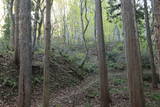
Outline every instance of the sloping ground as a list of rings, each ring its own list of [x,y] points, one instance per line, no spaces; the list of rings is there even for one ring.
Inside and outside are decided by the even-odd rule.
[[[100,107],[99,96],[99,76],[98,74],[94,74],[87,77],[87,78],[78,85],[74,87],[64,89],[57,92],[53,96],[50,100],[50,106],[52,107],[56,106],[54,107]],[[121,93],[119,89],[124,88],[126,88],[126,82],[122,80],[112,80],[113,78],[111,77],[114,77],[113,74],[109,73],[110,81],[110,87],[111,99],[112,99],[111,103],[111,107],[128,107],[128,95],[126,91],[126,90],[121,89]],[[117,76],[118,77],[121,78],[121,75],[117,74],[115,74],[117,79]],[[123,86],[121,82],[125,83],[123,84]]]
[[[50,68],[51,66],[50,75],[50,90],[52,93],[60,89],[62,89],[68,87],[74,86],[79,83],[80,83],[80,81],[84,79],[84,78],[87,74],[88,73],[78,68],[77,65],[74,64],[69,61],[65,58],[61,56],[58,55],[56,56],[51,55],[50,58]],[[18,83],[18,72],[16,69],[16,67],[13,62],[13,56],[12,54],[9,54],[5,55],[0,55],[0,107],[15,107],[16,103]],[[32,83],[33,90],[32,99],[32,105],[33,107],[37,107],[39,101],[41,101],[42,96],[42,92],[43,72],[43,55],[41,54],[37,54],[35,55],[34,55],[32,68],[33,68],[32,72],[33,76]]]
[[[79,68],[74,64],[69,61],[64,57],[58,55],[56,56],[51,55],[50,59],[51,65],[50,64],[51,69],[50,74],[50,107],[100,107],[99,80],[99,75],[95,73],[95,74],[86,75],[88,74],[88,73]],[[16,71],[16,67],[13,63],[12,55],[3,55],[1,56],[0,57],[0,71],[1,69],[0,76],[0,107],[16,107],[15,105],[17,93],[17,88],[18,72]],[[120,72],[116,70],[116,72],[109,72],[109,89],[111,100],[111,107],[129,107],[129,98],[127,84],[127,76],[126,78],[127,73],[125,71],[121,72]],[[41,107],[42,103],[42,97],[43,65],[42,58],[43,60],[43,55],[40,54],[36,54],[33,59],[33,86],[32,103],[32,107]],[[152,90],[151,87],[151,83],[145,80],[144,85],[145,97],[146,103],[146,107],[159,107],[160,103],[160,90]]]
[[[99,78],[98,74],[94,74],[89,76],[83,81],[78,85],[74,87],[68,88],[66,88],[62,90],[57,91],[54,95],[53,93],[51,100],[50,98],[50,107],[100,107],[100,100],[99,95],[100,97],[99,90]],[[129,98],[127,84],[126,72],[109,72],[109,89],[111,100],[112,100],[110,105],[112,106],[110,107],[129,107]],[[159,107],[160,101],[160,91],[158,90],[152,90],[151,91],[150,86],[145,87],[145,93],[146,107]],[[149,83],[146,84],[150,85]]]
[[[82,103],[82,105],[85,101],[84,97],[85,97],[86,90],[93,86],[93,84],[97,83],[98,79],[98,75],[96,74],[92,75],[89,76],[78,85],[73,87],[67,88],[63,89],[65,90],[60,90],[55,93],[57,94],[53,94],[53,98],[52,96],[50,100],[50,105],[53,106],[57,106],[59,105],[63,107],[75,107],[73,106],[78,105]]]

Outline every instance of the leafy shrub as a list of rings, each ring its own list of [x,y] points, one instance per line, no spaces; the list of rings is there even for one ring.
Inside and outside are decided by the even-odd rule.
[[[15,78],[11,77],[12,78],[6,77],[2,77],[0,80],[0,81],[2,84],[2,86],[5,86],[15,88],[18,86],[17,81]]]
[[[83,69],[88,72],[95,72],[97,69],[97,65],[95,64],[89,63],[89,62],[85,64]]]
[[[76,64],[80,64],[82,59],[86,56],[85,55],[84,53],[76,52],[73,54],[72,52],[72,55],[69,55],[68,58],[71,62],[75,62]]]
[[[121,79],[114,79],[113,81],[115,85],[121,85],[127,82],[125,81],[127,80]]]
[[[148,93],[150,92],[146,93],[146,97],[147,96],[153,100],[158,101],[160,101],[160,93],[156,92]]]
[[[3,52],[7,50],[9,50],[9,46],[10,34],[10,26],[11,24],[9,16],[8,15],[6,16],[4,21],[5,21],[4,25],[2,27],[2,37],[0,39],[0,51]]]
[[[124,70],[126,66],[125,56],[124,52],[123,43],[122,42],[119,42],[110,44],[108,45],[110,46],[107,54],[108,62],[108,66],[110,70]]]

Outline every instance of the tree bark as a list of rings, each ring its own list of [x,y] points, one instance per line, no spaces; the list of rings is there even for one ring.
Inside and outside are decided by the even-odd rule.
[[[44,62],[44,76],[43,91],[43,107],[49,107],[49,78],[50,64],[49,59],[50,47],[51,31],[51,12],[52,0],[46,0],[46,16],[45,20],[46,18],[45,25],[45,47]]]
[[[100,77],[100,82],[101,98],[101,107],[109,107],[109,98],[108,83],[108,78],[106,61],[105,52],[105,46],[104,37],[103,24],[102,15],[101,0],[95,0],[95,5],[97,6],[95,6],[96,22],[96,33],[98,40],[98,57],[99,61]]]
[[[144,100],[143,89],[142,72],[140,57],[140,53],[138,39],[138,35],[136,25],[135,15],[134,0],[121,0],[122,8],[122,16],[123,22],[124,32],[126,39],[126,56],[127,60],[128,78],[129,89],[130,101],[130,106],[133,107],[144,107],[145,105]]]
[[[20,60],[19,55],[20,57],[19,53],[20,55],[19,48],[19,10],[20,4],[20,0],[16,0],[15,3],[15,63],[18,67],[19,66]]]
[[[144,7],[145,19],[146,27],[147,35],[147,39],[149,50],[150,60],[152,75],[152,87],[154,88],[158,88],[158,80],[156,72],[156,69],[154,61],[154,56],[152,44],[151,33],[150,25],[148,11],[147,1],[145,0],[144,1]]]
[[[157,69],[160,77],[160,0],[154,0],[154,21],[155,21],[154,25],[154,29],[156,41],[157,55],[157,63],[158,61],[157,66],[158,69]]]
[[[19,27],[20,47],[20,67],[19,84],[18,99],[18,103],[17,107],[30,107],[31,105],[31,84],[32,66],[32,51],[31,34],[31,0],[21,0],[20,5],[20,11],[19,16],[20,14],[19,21]]]

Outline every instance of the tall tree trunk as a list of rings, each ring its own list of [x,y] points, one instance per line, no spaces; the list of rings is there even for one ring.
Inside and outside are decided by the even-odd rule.
[[[153,88],[157,88],[158,86],[158,81],[157,77],[155,64],[154,61],[154,56],[152,44],[151,33],[150,25],[148,11],[147,1],[145,0],[144,1],[144,6],[145,20],[146,25],[147,37],[148,46],[149,48],[150,59],[152,74],[152,86]]]
[[[19,27],[20,47],[20,68],[19,85],[19,90],[18,95],[19,95],[18,99],[18,103],[17,107],[30,107],[31,105],[31,84],[32,66],[32,51],[31,34],[31,0],[21,0],[20,5],[20,14],[19,21],[20,19]]]
[[[154,22],[155,20],[154,27],[155,33],[156,43],[157,53],[157,57],[158,61],[157,59],[158,64],[157,64],[159,76],[160,76],[160,0],[154,0],[154,20],[155,18]]]
[[[15,17],[13,13],[13,10],[14,0],[11,0],[10,3],[10,17],[11,21],[10,34],[10,45],[13,50],[14,48],[14,41],[15,35],[14,37],[15,29]]]
[[[127,61],[128,77],[129,91],[130,97],[130,101],[131,107],[144,107],[145,105],[144,100],[143,89],[142,72],[140,57],[140,53],[138,39],[138,35],[136,26],[135,13],[134,4],[134,0],[121,0],[122,4],[122,15],[124,31],[126,39],[126,55]]]
[[[50,47],[51,31],[51,11],[52,1],[50,0],[46,0],[46,16],[45,20],[46,18],[45,25],[45,47],[44,62],[44,76],[43,91],[43,107],[49,107],[49,74],[50,66],[49,59]]]
[[[108,83],[108,77],[106,61],[105,52],[105,48],[104,35],[103,26],[102,13],[101,0],[95,0],[95,5],[96,5],[95,7],[96,11],[95,9],[96,19],[96,33],[98,40],[98,57],[99,61],[100,75],[100,82],[101,98],[101,107],[109,107],[109,98]]]
[[[20,0],[16,0],[15,3],[15,36],[14,34],[15,38],[15,63],[18,67],[19,66],[20,60],[19,55],[20,57],[19,53],[20,55],[19,48],[19,10],[20,4]]]

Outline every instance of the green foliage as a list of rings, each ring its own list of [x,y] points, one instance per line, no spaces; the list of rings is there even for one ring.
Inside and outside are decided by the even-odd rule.
[[[18,86],[17,81],[17,80],[12,77],[13,78],[6,77],[2,77],[4,78],[0,78],[0,82],[2,83],[2,86],[6,86],[9,87],[14,88]]]
[[[111,62],[107,62],[110,63],[108,65],[110,70],[124,70],[124,65],[122,64],[115,63]]]
[[[5,18],[5,23],[2,27],[2,32],[3,34],[1,38],[0,39],[0,51],[2,52],[8,50],[9,50],[9,46],[10,34],[10,28],[11,22],[9,17],[8,14]]]
[[[7,15],[5,19],[5,24],[2,26],[4,39],[9,40],[10,38],[10,28],[11,22],[9,16]]]
[[[160,101],[160,94],[158,93],[153,93],[150,97],[154,100]]]
[[[36,86],[34,85],[38,84],[42,83],[43,79],[43,75],[37,74],[39,75],[35,75],[32,81],[33,86]]]
[[[113,79],[114,85],[121,85],[127,82],[125,81],[127,80],[122,79]]]
[[[124,46],[123,42],[111,42],[113,43],[109,43],[107,44],[108,48],[107,55],[108,59],[108,63],[107,63],[110,70],[125,70],[126,68],[126,62],[125,58],[126,59],[125,57]],[[142,67],[145,69],[149,69],[151,68],[150,63],[150,61],[148,53],[146,47],[147,49],[146,45],[147,43],[143,41],[141,45],[142,47],[143,45],[146,46],[142,48],[141,53]]]
[[[69,56],[69,60],[72,62],[77,62],[75,63],[80,64],[81,58],[82,60],[85,56],[85,54],[83,53],[77,52],[76,54]]]
[[[3,75],[5,76],[1,76],[0,81],[1,84],[2,82],[2,86],[13,88],[17,88],[18,86],[18,77],[15,77],[14,79],[14,77],[10,75],[9,76],[7,75]],[[34,75],[34,76],[32,80],[33,86],[37,85],[38,84],[42,83],[43,79],[43,78],[42,74],[38,74]],[[15,71],[8,71],[11,72],[17,72]]]
[[[111,88],[110,87],[109,92],[113,94],[118,93],[119,93],[119,89],[113,88]]]
[[[107,20],[109,20],[111,22],[116,22],[120,21],[120,16],[121,12],[120,11],[121,6],[120,2],[117,1],[119,0],[109,0],[107,4],[108,4],[105,8],[107,16]]]
[[[151,99],[156,101],[160,101],[160,94],[157,90],[157,92],[153,92],[149,93],[150,92],[146,93],[147,98],[148,97],[151,98]]]
[[[97,65],[90,62],[89,62],[85,63],[85,64],[83,68],[84,70],[91,73],[92,71],[92,73],[98,70],[96,69],[98,68]]]
[[[111,43],[107,45],[111,46],[109,47],[107,55],[108,59],[108,65],[109,69],[113,70],[117,69],[115,70],[124,70],[126,66],[125,60],[125,56],[124,52],[123,43],[119,42],[115,43]]]
[[[9,43],[9,41],[3,38],[0,38],[0,53],[6,53],[9,49],[8,41]]]
[[[44,53],[44,49],[42,48],[37,48],[37,50],[35,50],[35,54],[39,54]]]

